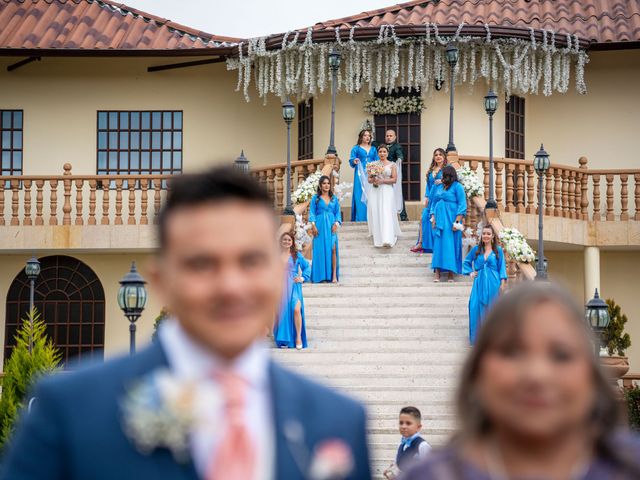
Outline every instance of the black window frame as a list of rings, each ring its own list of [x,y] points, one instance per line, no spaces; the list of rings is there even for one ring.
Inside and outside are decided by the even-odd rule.
[[[517,159],[525,159],[525,98],[513,95],[505,103],[505,157]]]
[[[313,97],[298,104],[298,160],[302,160],[313,159]]]
[[[24,169],[24,111],[21,109],[0,109],[0,176],[12,176],[23,175]],[[7,113],[10,119],[7,127],[5,120]],[[11,188],[7,180],[4,184],[4,188]],[[16,138],[19,138],[19,147],[15,147]],[[15,123],[19,113],[19,126]],[[15,167],[18,162],[20,167]],[[9,139],[7,144],[5,139]]]

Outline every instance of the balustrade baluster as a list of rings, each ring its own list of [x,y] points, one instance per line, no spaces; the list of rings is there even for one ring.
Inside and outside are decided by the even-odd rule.
[[[58,225],[57,212],[57,196],[58,180],[49,180],[50,190],[50,212],[49,225]]]
[[[553,207],[552,203],[553,199],[553,168],[549,168],[546,173],[545,178],[544,190],[545,189],[544,215],[550,216],[553,215]]]
[[[527,198],[526,213],[532,214],[536,212],[537,210],[535,206],[536,201],[534,195],[534,179],[536,175],[534,170],[533,165],[526,165],[527,183]]]
[[[259,184],[266,188],[266,173],[264,170],[260,170],[258,173],[258,180]]]
[[[562,174],[562,194],[561,217],[568,217],[569,210],[568,201],[569,196],[568,193],[568,171],[563,169]]]
[[[587,167],[588,159],[585,157],[580,157],[579,161],[581,173],[580,174],[580,209],[578,218],[580,218],[583,220],[588,220],[588,208],[589,204],[588,199],[588,178]]]
[[[554,169],[554,211],[553,216],[558,217],[562,216],[562,169],[556,168],[558,169]]]
[[[147,207],[148,209],[148,187],[149,183],[148,179],[140,179],[141,197],[141,210],[140,225],[148,225]]]
[[[130,178],[127,180],[128,194],[128,204],[129,208],[128,217],[128,225],[136,225],[135,210],[135,191],[136,181]]]
[[[152,183],[154,190],[154,219],[153,224],[157,224],[159,219],[159,215],[161,208],[161,190],[162,184],[161,180],[153,180]]]
[[[71,199],[70,201],[72,185],[71,187],[72,180],[69,178],[65,178],[63,181],[63,193],[64,197],[63,210],[63,225],[71,225]],[[63,176],[68,177],[71,175],[71,165],[67,163],[63,165],[64,171]]]
[[[23,184],[24,188],[24,214],[23,225],[32,225],[31,210],[31,192],[32,180],[24,180]]]
[[[84,179],[75,179],[76,193],[76,214],[75,225],[83,225],[83,193]]]
[[[274,207],[276,202],[275,195],[275,169],[268,169],[267,172],[267,192],[274,202]]]
[[[116,191],[115,215],[114,225],[123,225],[122,214],[122,191],[123,183],[122,179],[115,179]]]
[[[43,194],[44,180],[35,180],[36,188],[36,210],[35,225],[39,226],[44,225],[43,212]],[[0,191],[0,198],[3,198],[3,193]],[[2,213],[0,208],[0,218],[2,217]]]
[[[12,193],[12,217],[10,221],[10,225],[15,226],[20,224],[18,216],[19,206],[19,194],[20,180],[11,180],[10,182]]]
[[[106,180],[102,180],[103,197],[102,208],[102,212],[101,225],[110,225],[109,213],[110,203],[109,205],[110,186],[110,182],[107,178]]]
[[[569,217],[573,219],[577,218],[577,214],[576,189],[576,172],[572,170],[568,172],[568,187],[569,213]]]
[[[96,220],[95,216],[96,208],[96,192],[97,182],[94,178],[93,180],[89,180],[90,193],[89,200],[89,210],[88,225],[96,225]]]
[[[498,211],[504,211],[503,196],[503,174],[504,163],[500,162],[494,163],[495,175],[495,199],[498,206]]]
[[[525,195],[524,172],[524,165],[518,164],[516,167],[516,211],[519,213],[525,213],[524,200]]]
[[[515,211],[514,200],[514,177],[515,165],[507,162],[506,167],[506,205],[505,212],[511,212]]]
[[[595,174],[592,176],[593,180],[593,221],[601,221],[600,202],[600,174]]]
[[[276,168],[276,203],[275,207],[277,212],[280,212],[284,207],[284,177],[286,170],[283,168]]]
[[[614,199],[613,190],[614,174],[607,174],[605,178],[606,178],[606,185],[607,183],[606,192],[606,221],[612,221],[615,219],[614,212]]]
[[[634,219],[640,222],[640,173],[634,174],[635,188],[635,214]],[[0,207],[0,219],[2,214],[2,210]],[[2,196],[2,192],[0,192],[0,199]]]
[[[620,220],[629,220],[628,207],[628,185],[627,187],[628,179],[628,174],[620,174],[621,190],[621,207]]]

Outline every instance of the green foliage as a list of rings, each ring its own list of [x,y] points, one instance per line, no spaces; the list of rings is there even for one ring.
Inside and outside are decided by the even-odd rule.
[[[157,341],[158,331],[158,329],[161,323],[169,316],[166,307],[163,307],[154,322],[154,329],[152,335],[152,340],[153,342]]]
[[[12,435],[15,422],[22,408],[31,387],[42,375],[54,372],[57,368],[61,359],[61,354],[48,338],[46,334],[46,327],[35,307],[24,320],[16,335],[16,344],[9,358],[5,362],[2,383],[2,394],[0,398],[0,448],[3,448]],[[33,351],[29,352],[29,341],[32,337]]]
[[[628,410],[628,414],[629,426],[635,431],[640,432],[640,387],[636,387],[629,389],[625,389],[624,394],[627,405]]]
[[[606,302],[609,307],[610,323],[604,333],[603,344],[607,348],[609,356],[616,354],[623,357],[626,349],[630,347],[631,343],[630,337],[628,333],[624,333],[624,327],[628,320],[627,319],[626,315],[622,314],[620,306],[616,304],[613,299],[607,299]]]

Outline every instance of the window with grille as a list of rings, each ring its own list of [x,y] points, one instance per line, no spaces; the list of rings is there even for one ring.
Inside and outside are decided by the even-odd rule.
[[[525,99],[517,96],[511,96],[509,100],[506,104],[505,131],[505,156],[509,158],[520,159],[525,159]]]
[[[97,126],[97,175],[112,174],[132,175],[141,174],[168,175],[181,173],[183,162],[183,111],[98,111]]]
[[[313,159],[313,99],[309,99],[308,102],[300,102],[298,105],[298,160]]]
[[[21,175],[23,172],[23,110],[0,110],[0,130],[1,152],[1,176]],[[9,188],[8,181],[5,184],[5,188]]]

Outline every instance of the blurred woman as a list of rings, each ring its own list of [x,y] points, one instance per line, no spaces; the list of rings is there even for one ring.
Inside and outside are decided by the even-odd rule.
[[[352,197],[351,221],[362,222],[367,221],[367,211],[366,198],[363,200],[363,190],[365,190],[367,181],[366,168],[367,163],[379,160],[376,148],[372,146],[372,136],[370,130],[361,130],[358,136],[358,142],[352,149],[350,153],[349,162],[350,166],[354,169],[354,177]]]
[[[618,418],[620,406],[608,377],[602,370],[594,351],[592,334],[584,319],[584,314],[567,292],[555,285],[544,283],[525,282],[498,299],[489,314],[463,370],[457,400],[461,429],[448,446],[408,471],[403,480],[493,480],[524,479],[565,480],[630,480],[640,478],[640,439],[621,429]]]
[[[473,247],[466,257],[463,264],[463,274],[470,276],[474,281],[469,301],[469,339],[472,346],[474,344],[483,319],[489,307],[493,303],[505,286],[507,278],[506,265],[503,249],[497,245],[497,240],[491,225],[485,225],[482,229],[480,245]]]
[[[313,241],[313,260],[311,268],[311,279],[312,283],[329,282],[337,283],[339,278],[339,255],[337,230],[342,221],[339,202],[332,192],[330,177],[322,176],[319,180],[317,193],[311,198],[309,214],[309,222],[313,224],[317,234]]]
[[[430,218],[429,203],[433,188],[442,183],[442,168],[447,165],[447,155],[445,150],[441,148],[437,148],[433,153],[432,161],[426,176],[426,187],[421,222],[419,226],[419,235],[415,246],[409,250],[415,253],[431,253],[433,246],[433,233],[430,222]]]
[[[433,246],[432,267],[435,273],[434,281],[439,283],[441,271],[448,271],[448,282],[454,282],[454,274],[462,274],[462,233],[463,227],[462,220],[466,214],[467,206],[465,190],[459,182],[455,168],[447,164],[442,170],[442,183],[434,187],[430,200],[430,218],[433,229]]]
[[[285,283],[279,315],[274,330],[274,340],[277,346],[283,348],[295,348],[299,350],[307,347],[304,313],[304,303],[302,289],[302,283],[310,280],[310,265],[303,255],[296,250],[294,236],[289,232],[285,232],[280,239],[282,254],[282,259],[286,266]]]

